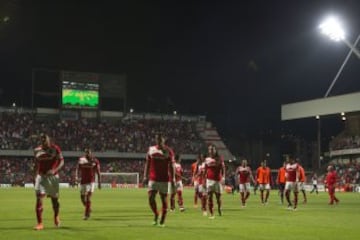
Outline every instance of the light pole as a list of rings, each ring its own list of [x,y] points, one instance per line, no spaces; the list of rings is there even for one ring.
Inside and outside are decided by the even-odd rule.
[[[345,32],[341,23],[337,18],[333,17],[328,17],[324,22],[319,25],[320,31],[331,39],[335,41],[341,41],[345,43],[350,49],[349,53],[347,55],[344,61],[334,78],[326,92],[323,98],[327,98],[329,94],[340,75],[351,55],[353,52],[360,60],[360,52],[356,47],[360,39],[360,33],[353,45],[348,41],[345,36]],[[321,123],[320,116],[315,116],[318,121],[317,141],[318,147],[318,167],[321,168]]]

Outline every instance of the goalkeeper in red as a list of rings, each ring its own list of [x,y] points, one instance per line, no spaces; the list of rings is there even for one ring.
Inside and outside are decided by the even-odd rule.
[[[154,220],[153,225],[164,227],[164,225],[167,213],[168,201],[167,197],[169,188],[174,188],[176,180],[175,177],[175,163],[173,150],[165,144],[165,139],[161,134],[157,134],[155,138],[156,142],[156,145],[150,146],[146,155],[146,160],[144,170],[144,176],[143,183],[148,182],[148,199],[150,207],[154,215]],[[160,215],[158,211],[156,201],[156,196],[158,192],[161,199],[162,207],[161,216],[159,222],[159,217]]]
[[[59,178],[58,171],[62,168],[64,164],[64,159],[60,147],[53,143],[51,143],[49,136],[45,134],[40,134],[40,140],[41,144],[34,149],[34,162],[35,164],[34,169],[35,173],[34,180],[34,185],[36,196],[36,207],[37,225],[33,228],[36,230],[43,230],[44,226],[43,225],[42,217],[43,207],[43,198],[46,196],[51,198],[52,205],[54,213],[54,223],[56,227],[60,227],[59,211],[60,205],[58,200],[59,196]]]
[[[77,183],[80,175],[80,193],[81,201],[84,207],[85,207],[85,211],[83,219],[87,221],[90,217],[91,209],[91,198],[95,188],[95,176],[97,175],[98,184],[98,188],[101,189],[100,161],[93,155],[91,149],[87,148],[85,151],[85,155],[79,158],[75,173],[75,179]]]

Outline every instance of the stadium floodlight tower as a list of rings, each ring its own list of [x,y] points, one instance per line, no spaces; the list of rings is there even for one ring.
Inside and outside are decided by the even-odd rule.
[[[343,42],[353,51],[356,56],[360,59],[360,53],[355,44],[354,45],[349,42],[346,38],[345,36],[345,32],[341,23],[336,17],[327,17],[323,23],[321,23],[319,27],[322,33],[326,35],[331,39],[338,42],[338,41],[342,41]]]

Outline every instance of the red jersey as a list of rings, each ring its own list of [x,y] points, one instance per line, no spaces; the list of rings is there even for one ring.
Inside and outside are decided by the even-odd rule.
[[[240,184],[249,183],[250,181],[251,171],[250,167],[246,166],[247,167],[239,166],[236,171],[236,173],[239,177],[239,182]]]
[[[182,179],[183,171],[182,167],[179,163],[175,163],[175,173],[176,177],[175,175],[176,182],[181,181]]]
[[[220,158],[217,160],[211,157],[207,157],[206,159],[205,157],[205,166],[206,178],[211,180],[220,181],[222,180],[222,171],[225,165],[223,160],[222,157],[218,157]]]
[[[291,182],[296,182],[297,178],[296,180],[296,174],[298,170],[299,172],[299,165],[297,163],[293,163],[293,164],[288,163],[288,165],[287,163],[285,167],[286,173],[286,181]]]
[[[49,170],[53,170],[57,168],[64,160],[63,156],[62,155],[60,147],[54,144],[50,144],[50,146],[46,148],[45,147],[41,145],[35,148],[34,151],[34,155],[37,169],[36,170],[38,174],[46,174]],[[53,174],[57,174],[57,171],[56,173]]]
[[[81,179],[81,184],[87,184],[95,182],[95,174],[98,172],[100,172],[100,163],[98,159],[93,157],[89,159],[85,157],[87,156],[83,156],[79,158],[78,163],[78,168],[80,173]]]
[[[161,182],[168,182],[170,173],[169,174],[170,165],[175,163],[173,150],[170,147],[166,146],[162,149],[157,145],[156,145],[149,147],[146,157],[147,160],[149,165],[149,180]]]
[[[260,166],[257,170],[257,182],[260,184],[270,184],[271,180],[270,177],[271,179],[271,174],[270,169],[271,168],[267,167]]]
[[[198,167],[197,174],[196,174],[198,181],[199,184],[203,184],[205,181],[205,175],[204,177],[205,171],[205,164],[204,162],[198,165]]]
[[[331,171],[330,173],[329,171],[326,177],[326,184],[331,187],[332,185],[333,187],[336,183],[337,177],[336,171]]]

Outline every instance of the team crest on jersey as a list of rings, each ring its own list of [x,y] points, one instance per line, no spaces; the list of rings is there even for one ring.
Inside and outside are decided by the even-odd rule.
[[[152,156],[156,156],[156,158],[160,158],[164,159],[168,158],[170,154],[168,150],[166,149],[158,149],[157,147],[153,146],[149,148],[149,155]]]

